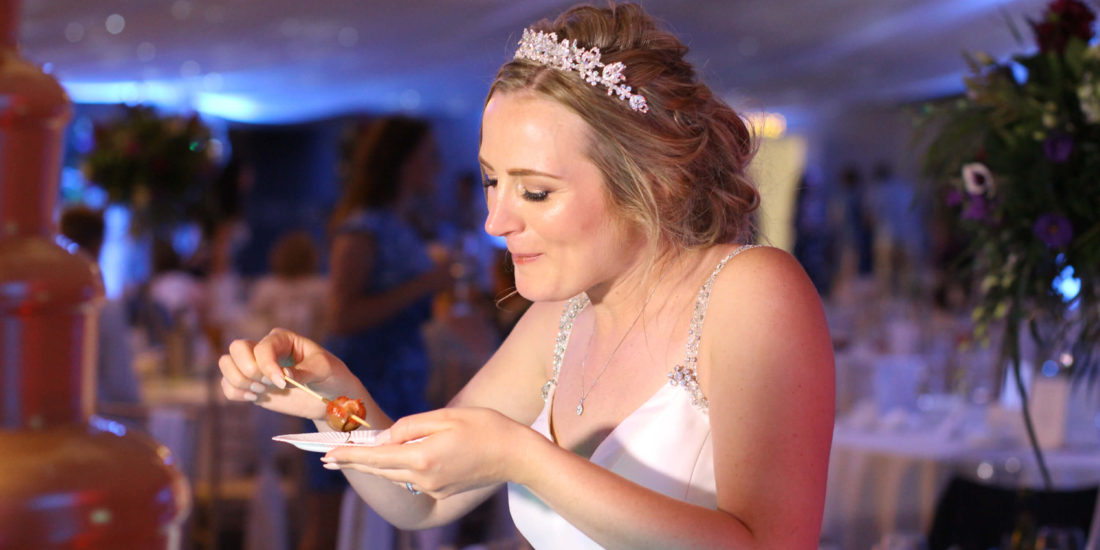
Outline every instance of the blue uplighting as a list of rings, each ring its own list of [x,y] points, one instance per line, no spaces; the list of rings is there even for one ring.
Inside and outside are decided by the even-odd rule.
[[[1010,64],[1012,73],[1017,83],[1022,83],[1027,82],[1029,74],[1028,69],[1021,64],[1016,62]]]
[[[89,423],[96,429],[113,434],[120,437],[124,437],[126,435],[127,431],[126,427],[121,423],[98,416],[92,416]]]
[[[253,122],[259,121],[258,115],[259,109],[253,101],[242,97],[222,94],[202,93],[197,98],[195,105],[196,111],[230,120]]]
[[[129,104],[148,103],[164,106],[178,107],[183,105],[186,99],[183,89],[178,83],[149,81],[141,82],[125,81],[123,82],[62,82],[63,86],[75,103],[98,104],[111,104],[124,103]]]
[[[1060,294],[1065,302],[1070,302],[1076,299],[1081,289],[1081,279],[1074,277],[1074,270],[1073,266],[1066,266],[1054,281],[1053,286],[1054,290]]]

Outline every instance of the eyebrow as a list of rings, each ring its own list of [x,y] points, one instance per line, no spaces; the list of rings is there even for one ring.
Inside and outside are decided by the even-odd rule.
[[[506,171],[507,174],[513,176],[538,176],[561,180],[560,176],[532,169],[522,168],[514,168]],[[479,162],[483,168],[492,169],[491,165],[484,160],[483,158],[479,157]]]

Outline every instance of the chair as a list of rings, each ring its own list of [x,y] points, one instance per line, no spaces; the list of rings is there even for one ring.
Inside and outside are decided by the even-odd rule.
[[[1012,488],[982,484],[956,475],[950,482],[937,503],[928,539],[928,550],[987,550],[991,548],[1002,548],[1003,543],[1015,536],[1033,537],[1039,528],[1049,526],[1078,528],[1087,539],[1097,504],[1100,487],[1050,491],[1025,488]]]

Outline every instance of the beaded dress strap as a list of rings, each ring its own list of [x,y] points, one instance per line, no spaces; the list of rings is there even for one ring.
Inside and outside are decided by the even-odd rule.
[[[682,386],[691,398],[692,405],[704,412],[708,410],[709,402],[699,387],[697,375],[697,359],[703,324],[712,287],[719,273],[730,260],[742,252],[761,245],[742,245],[727,255],[717,264],[712,273],[703,285],[698,294],[688,333],[688,340],[686,346],[686,355],[683,363],[674,367],[668,374],[670,386]]]
[[[541,391],[544,401],[548,399],[552,388],[557,385],[564,354],[568,344],[576,316],[589,302],[587,295],[582,293],[570,299],[564,309],[559,324],[559,329],[555,344],[552,367],[552,376],[544,385]]]

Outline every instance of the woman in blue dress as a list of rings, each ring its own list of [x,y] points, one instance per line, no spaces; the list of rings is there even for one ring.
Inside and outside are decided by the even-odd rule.
[[[433,294],[451,284],[446,255],[430,247],[416,229],[421,212],[419,198],[430,195],[438,165],[435,143],[427,123],[406,117],[386,117],[373,122],[358,139],[352,156],[345,190],[333,213],[331,225],[333,233],[330,263],[330,298],[327,348],[345,361],[353,373],[376,391],[378,405],[391,417],[398,418],[428,410],[425,394],[429,372],[429,361],[419,328],[430,319]],[[316,460],[307,461],[310,495],[306,516],[320,516],[308,522],[302,539],[305,547],[319,540],[318,547],[332,548],[326,537],[335,536],[338,505],[346,482],[341,474],[324,470]]]

